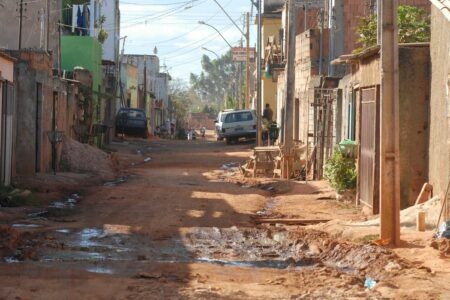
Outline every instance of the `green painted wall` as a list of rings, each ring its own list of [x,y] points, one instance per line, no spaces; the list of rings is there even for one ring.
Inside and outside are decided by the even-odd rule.
[[[82,67],[90,71],[93,77],[93,91],[99,92],[98,88],[102,80],[102,70],[101,66],[102,62],[102,48],[100,43],[95,38],[87,36],[61,36],[61,65],[63,70],[71,71],[76,67]]]

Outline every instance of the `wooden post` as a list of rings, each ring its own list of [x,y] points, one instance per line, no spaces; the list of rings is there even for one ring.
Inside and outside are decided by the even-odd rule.
[[[262,146],[262,124],[261,120],[262,94],[261,72],[262,40],[261,34],[262,26],[262,0],[258,0],[258,23],[257,44],[258,48],[257,55],[258,55],[257,60],[257,96],[256,103],[257,125],[257,146]]]
[[[380,35],[381,53],[381,93],[380,116],[380,189],[380,238],[387,241],[391,245],[399,245],[400,241],[400,186],[399,157],[399,132],[398,59],[398,38],[397,15],[398,0],[378,0],[378,26]]]
[[[294,138],[293,133],[294,126],[293,122],[294,114],[294,104],[295,82],[295,61],[296,39],[296,14],[297,10],[295,5],[295,1],[289,0],[288,5],[288,28],[287,45],[288,51],[287,56],[286,79],[284,101],[285,105],[284,116],[285,120],[284,127],[284,156],[287,157],[287,170],[291,170],[291,159],[289,158]],[[288,179],[289,174],[285,174]]]
[[[250,108],[250,48],[249,50],[250,42],[250,33],[249,29],[250,23],[250,15],[247,11],[246,16],[246,66],[246,93],[245,104],[245,108]]]

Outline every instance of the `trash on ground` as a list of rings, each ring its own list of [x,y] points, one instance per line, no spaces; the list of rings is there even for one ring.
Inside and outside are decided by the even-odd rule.
[[[376,286],[376,281],[373,279],[369,277],[370,278],[366,278],[364,285],[365,288],[372,289]]]

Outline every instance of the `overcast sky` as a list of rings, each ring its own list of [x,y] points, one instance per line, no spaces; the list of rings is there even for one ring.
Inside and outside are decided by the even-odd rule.
[[[198,21],[203,21],[217,28],[232,46],[239,46],[239,41],[242,35],[216,3],[212,0],[120,0],[121,20],[121,36],[127,36],[125,47],[125,54],[152,54],[156,46],[161,65],[167,66],[167,70],[173,78],[180,78],[188,82],[190,72],[199,74],[201,70],[201,57],[205,54],[216,59],[216,55],[201,48],[204,47],[221,55],[228,51],[229,47],[216,31],[209,26],[198,24]],[[244,14],[251,11],[251,0],[217,0],[242,30],[245,19]],[[256,43],[253,32],[249,45],[253,47]],[[251,24],[251,31],[255,31],[255,26]],[[253,14],[257,13],[253,9]]]

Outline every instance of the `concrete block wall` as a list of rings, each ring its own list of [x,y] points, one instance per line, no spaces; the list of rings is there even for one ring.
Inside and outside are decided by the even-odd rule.
[[[429,181],[433,186],[434,190],[434,194],[443,198],[446,191],[450,176],[450,162],[449,158],[450,146],[450,128],[449,124],[450,116],[450,35],[450,22],[438,8],[432,5],[431,12],[431,35],[430,50],[432,70],[431,79],[430,131],[429,146]]]

